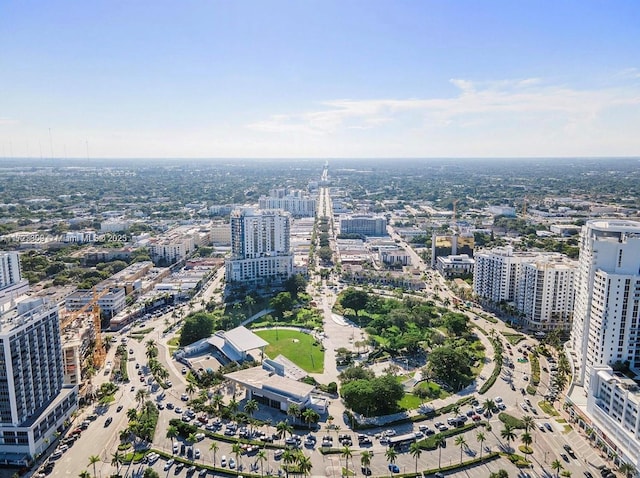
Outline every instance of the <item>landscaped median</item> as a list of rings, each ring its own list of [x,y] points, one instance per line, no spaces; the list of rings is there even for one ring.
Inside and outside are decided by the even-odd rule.
[[[229,436],[222,434],[217,434],[207,430],[203,430],[193,425],[186,423],[179,419],[171,419],[169,423],[177,429],[180,436],[186,438],[193,434],[200,432],[205,434],[208,437],[220,441],[231,443],[243,443],[273,449],[282,449],[286,448],[284,445],[242,438],[234,436]]]
[[[433,450],[437,449],[438,443],[440,439],[446,438],[464,433],[475,428],[479,426],[485,426],[487,422],[474,422],[461,426],[463,427],[456,427],[443,432],[437,433],[417,442],[420,448],[427,450]]]
[[[487,392],[494,384],[501,372],[503,360],[502,356],[503,350],[502,343],[500,340],[489,337],[494,349],[494,369],[491,375],[483,384],[478,391],[479,394],[483,394]]]

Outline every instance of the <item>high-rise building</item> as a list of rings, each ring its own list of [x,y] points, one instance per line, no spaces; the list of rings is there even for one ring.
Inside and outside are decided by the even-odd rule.
[[[0,321],[0,352],[2,356],[0,363],[0,463],[25,464],[43,452],[54,439],[54,435],[77,407],[78,391],[76,386],[63,386],[64,374],[61,340],[57,305],[51,306],[42,299],[31,299],[21,303]]]
[[[531,252],[514,251],[510,245],[506,247],[500,247],[478,253],[475,256],[474,278],[473,285],[474,293],[481,298],[495,303],[515,301],[520,279],[520,269],[523,263],[532,262],[539,254]]]
[[[14,251],[5,252],[0,250],[0,311],[3,305],[8,303],[29,290],[29,285],[27,280],[22,278],[19,253]]]
[[[230,260],[226,261],[226,278],[228,282],[264,282],[268,280],[285,280],[293,274],[293,255],[290,244],[291,215],[283,210],[257,210],[246,208],[232,212],[230,220],[232,255]]]
[[[546,332],[552,330],[569,331],[572,319],[574,303],[574,278],[578,263],[560,255],[541,255],[532,262],[521,264],[521,277],[516,295],[515,306],[523,315],[524,326],[531,331]]]
[[[571,340],[571,354],[574,361],[574,383],[581,385],[588,391],[592,368],[597,365],[610,365],[627,362],[632,369],[640,370],[640,221],[614,220],[590,220],[582,228],[578,271],[576,277],[576,291]]]
[[[281,209],[290,213],[295,217],[314,217],[316,212],[316,199],[311,197],[300,190],[294,190],[288,191],[284,189],[274,189],[269,191],[269,196],[263,196],[259,198],[259,205],[260,209]]]
[[[378,215],[344,215],[340,217],[340,234],[358,234],[366,236],[383,236],[387,235],[387,220],[384,216]]]

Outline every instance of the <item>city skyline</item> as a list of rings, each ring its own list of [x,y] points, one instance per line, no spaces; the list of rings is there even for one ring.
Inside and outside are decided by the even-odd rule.
[[[0,21],[1,45],[0,157],[50,158],[142,157],[146,158],[451,157],[639,156],[640,141],[634,127],[640,119],[640,66],[637,62],[640,36],[636,26],[640,5],[630,1],[607,5],[594,2],[496,2],[324,2],[193,2],[179,7],[170,2],[93,2],[79,5],[59,0],[48,2],[21,2],[4,6]]]

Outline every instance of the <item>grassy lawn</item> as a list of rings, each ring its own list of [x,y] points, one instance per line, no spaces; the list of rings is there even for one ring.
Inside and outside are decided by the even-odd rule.
[[[270,344],[265,349],[265,354],[272,359],[281,354],[290,360],[305,371],[311,373],[323,373],[324,353],[311,335],[294,330],[276,329],[271,329],[254,332]]]
[[[169,351],[172,355],[179,347],[179,336],[178,338],[177,336],[172,338],[167,341],[167,344],[169,348]]]
[[[552,416],[559,416],[559,414],[548,401],[542,401],[538,403],[539,408],[545,413]]]
[[[420,406],[423,401],[418,397],[410,393],[406,393],[402,399],[398,403],[399,407],[404,410],[411,410],[416,409]]]
[[[525,339],[525,338],[522,334],[512,333],[508,333],[502,332],[502,334],[507,340],[511,345],[515,345],[521,341]]]

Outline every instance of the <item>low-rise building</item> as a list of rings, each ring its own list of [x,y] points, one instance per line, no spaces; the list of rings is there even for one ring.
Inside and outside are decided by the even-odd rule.
[[[628,378],[620,373],[614,372],[610,366],[596,365],[591,370],[591,378],[590,382],[591,392],[587,396],[587,412],[592,420],[591,425],[597,440],[605,443],[621,460],[634,466],[636,470],[640,470],[640,388],[638,382]]]
[[[443,277],[448,279],[456,277],[466,276],[472,274],[474,269],[475,261],[466,254],[462,254],[458,255],[451,255],[444,257],[437,257],[436,269]]]

